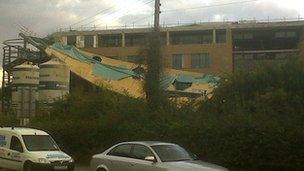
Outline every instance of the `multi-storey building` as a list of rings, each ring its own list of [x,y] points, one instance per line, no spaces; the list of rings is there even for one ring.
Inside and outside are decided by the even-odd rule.
[[[197,24],[171,27],[161,27],[161,36],[163,60],[165,66],[171,68],[205,73],[216,74],[230,73],[242,69],[251,70],[259,65],[268,64],[275,65],[293,57],[298,57],[304,60],[304,21],[300,20],[296,21],[262,22],[253,21],[210,23]],[[144,51],[147,40],[147,35],[151,32],[152,28],[134,28],[130,29],[97,30],[91,31],[75,31],[58,32],[54,34],[57,39],[65,44],[74,45],[86,51],[117,59],[139,63],[144,61]]]

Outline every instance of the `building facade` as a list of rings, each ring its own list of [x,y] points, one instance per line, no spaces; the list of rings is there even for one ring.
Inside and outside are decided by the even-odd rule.
[[[279,64],[290,58],[297,57],[304,59],[304,21],[299,20],[297,21],[273,22],[259,22],[253,21],[210,23],[198,24],[161,28],[161,36],[163,60],[165,67],[189,71],[199,72],[211,74],[224,74],[239,70],[250,70],[262,65],[270,64],[271,65]],[[102,30],[88,31],[76,31],[58,32],[53,35],[64,44],[73,45],[86,51],[121,60],[138,63],[143,63],[144,59],[144,51],[148,36],[152,29],[150,28],[135,28],[131,29]]]

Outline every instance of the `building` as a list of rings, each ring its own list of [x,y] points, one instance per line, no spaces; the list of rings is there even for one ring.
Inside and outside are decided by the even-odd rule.
[[[279,64],[289,58],[296,57],[304,58],[304,20],[298,20],[296,21],[264,22],[252,21],[230,22],[223,22],[205,23],[189,25],[169,27],[162,27],[161,31],[163,62],[166,67],[188,71],[216,74],[230,73],[242,69],[250,70],[264,64]],[[148,33],[151,32],[151,28],[135,28],[129,29],[125,29],[82,31],[74,31],[58,32],[53,35],[64,44],[74,45],[86,51],[117,59],[138,63],[142,62],[144,58],[142,54],[144,49]]]

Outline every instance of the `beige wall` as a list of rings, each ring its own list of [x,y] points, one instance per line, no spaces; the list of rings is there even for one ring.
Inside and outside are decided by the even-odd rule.
[[[166,45],[162,47],[162,51],[164,59],[165,66],[171,68],[172,66],[172,54],[185,54],[185,66],[182,70],[190,71],[206,73],[214,74],[218,74],[231,73],[233,69],[232,56],[232,41],[231,30],[227,30],[226,43],[197,44],[179,45]],[[138,55],[144,51],[144,47],[103,47],[101,48],[86,48],[82,50],[84,50],[93,53],[99,54],[104,56],[113,57],[118,57],[118,59],[125,60],[127,56]],[[191,68],[191,55],[196,53],[208,53],[210,57],[210,68],[194,69]]]

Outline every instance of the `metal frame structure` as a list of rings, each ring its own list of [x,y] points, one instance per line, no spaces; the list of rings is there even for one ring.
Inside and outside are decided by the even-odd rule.
[[[12,81],[12,71],[14,67],[22,64],[26,62],[31,62],[34,64],[39,64],[48,61],[49,59],[45,53],[44,52],[45,47],[46,49],[46,44],[42,43],[44,42],[39,42],[35,41],[33,37],[27,36],[22,33],[20,33],[20,39],[12,39],[8,40],[3,43],[5,45],[3,48],[3,62],[2,66],[3,70],[2,83],[2,112],[5,113],[9,112],[11,108],[11,103]],[[29,48],[29,44],[36,48],[36,50],[33,50],[33,48]]]

